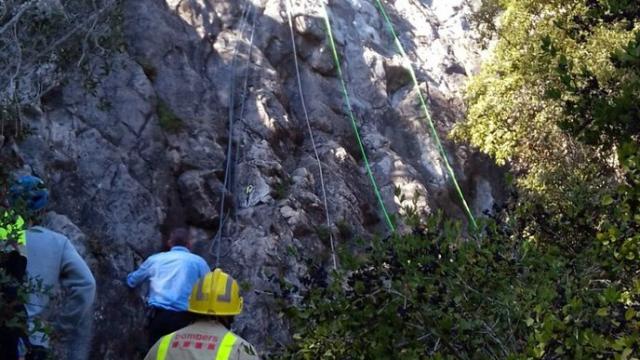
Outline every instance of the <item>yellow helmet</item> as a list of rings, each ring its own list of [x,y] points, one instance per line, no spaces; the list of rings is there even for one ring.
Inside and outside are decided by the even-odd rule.
[[[236,280],[217,267],[213,272],[208,273],[195,284],[190,295],[188,310],[190,312],[207,315],[216,315],[223,316],[236,315],[241,313],[243,305],[243,299],[239,293],[239,286]]]

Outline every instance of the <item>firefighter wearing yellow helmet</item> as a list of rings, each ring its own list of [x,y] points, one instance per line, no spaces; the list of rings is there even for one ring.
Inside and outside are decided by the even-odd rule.
[[[239,286],[236,280],[218,268],[207,274],[196,283],[192,290],[189,300],[188,311],[194,315],[194,322],[190,325],[164,337],[157,341],[146,356],[144,360],[185,360],[189,359],[204,360],[254,360],[259,359],[255,350],[252,345],[229,330],[234,316],[241,313],[243,306],[243,299],[239,293]]]

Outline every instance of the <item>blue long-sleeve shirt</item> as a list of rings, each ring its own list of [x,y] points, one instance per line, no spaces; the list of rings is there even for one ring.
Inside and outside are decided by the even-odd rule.
[[[185,246],[173,246],[170,251],[156,254],[147,258],[138,269],[127,276],[127,285],[132,288],[136,287],[146,280],[150,281],[148,304],[152,306],[175,311],[187,311],[189,296],[193,287],[198,280],[211,270],[204,259],[197,255],[191,253]]]

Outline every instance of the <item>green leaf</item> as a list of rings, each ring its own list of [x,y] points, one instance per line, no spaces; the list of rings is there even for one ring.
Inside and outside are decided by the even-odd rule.
[[[596,313],[597,316],[604,317],[608,316],[609,312],[607,307],[601,307],[603,308],[599,308]]]
[[[610,205],[614,203],[614,200],[612,196],[610,195],[605,195],[601,200],[601,205],[606,206]]]
[[[525,322],[528,327],[530,327],[534,324],[535,320],[530,317],[528,317]]]
[[[629,321],[635,317],[636,313],[634,309],[633,308],[629,308],[625,313],[625,320]]]

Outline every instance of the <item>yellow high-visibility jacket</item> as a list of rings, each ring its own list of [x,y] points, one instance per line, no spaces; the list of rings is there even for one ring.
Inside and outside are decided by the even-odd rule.
[[[165,336],[156,342],[147,354],[144,360],[259,360],[257,353],[251,344],[235,334],[218,322],[213,321],[198,321],[171,334]]]

